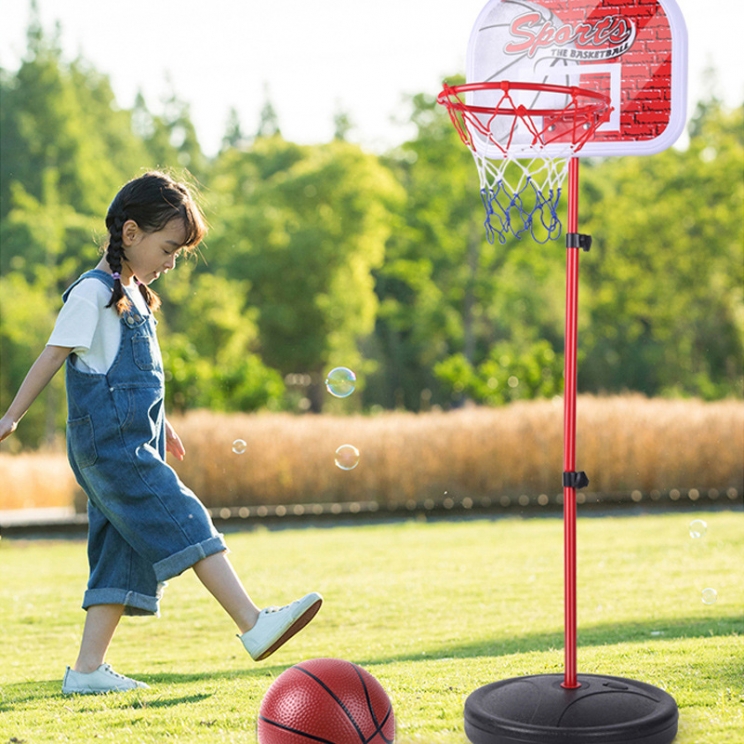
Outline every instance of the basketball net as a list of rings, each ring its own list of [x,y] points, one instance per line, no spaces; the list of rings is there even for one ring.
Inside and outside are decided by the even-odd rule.
[[[558,213],[558,206],[570,159],[591,137],[600,125],[607,120],[611,111],[608,97],[600,93],[571,86],[501,81],[494,83],[472,83],[456,86],[445,85],[437,100],[446,107],[459,136],[472,152],[480,178],[480,192],[486,215],[484,224],[488,241],[505,243],[509,235],[519,238],[528,232],[536,242],[545,243],[560,236],[562,228]],[[524,91],[533,96],[536,102],[541,94],[549,94],[552,103],[559,96],[560,106],[547,108],[528,108],[522,103]],[[462,93],[480,97],[480,105],[461,100]],[[515,99],[514,93],[523,95]]]

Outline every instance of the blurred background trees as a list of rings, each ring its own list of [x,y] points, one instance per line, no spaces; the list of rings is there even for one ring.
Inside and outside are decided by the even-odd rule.
[[[358,371],[360,394],[344,402],[344,410],[451,408],[469,401],[488,405],[561,394],[565,247],[562,240],[541,246],[526,240],[493,245],[486,242],[476,172],[470,155],[431,93],[415,95],[408,104],[417,135],[389,153],[371,154],[346,140],[353,123],[339,110],[332,142],[309,146],[285,141],[270,99],[252,136],[233,111],[218,156],[204,156],[186,104],[174,92],[155,113],[140,94],[131,111],[118,107],[108,80],[82,59],[63,60],[58,41],[31,22],[26,59],[17,71],[0,70],[0,405],[4,410],[50,333],[64,287],[97,261],[107,205],[124,182],[153,167],[167,168],[196,186],[212,229],[198,256],[157,283],[164,302],[159,329],[168,371],[168,403],[176,409],[320,411],[330,400],[321,393],[325,371],[344,364]],[[649,396],[670,395],[716,399],[741,395],[744,348],[744,106],[729,111],[714,98],[701,102],[689,128],[689,145],[653,156],[582,161],[581,227],[595,238],[592,252],[582,255],[579,388],[586,392],[639,391]],[[58,436],[64,425],[62,374],[19,428],[18,445],[35,447]]]

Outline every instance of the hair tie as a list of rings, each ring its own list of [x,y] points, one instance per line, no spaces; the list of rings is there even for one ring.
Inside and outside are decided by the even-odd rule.
[[[112,278],[115,280],[120,280],[121,276],[119,272],[115,272],[113,273],[112,274]]]

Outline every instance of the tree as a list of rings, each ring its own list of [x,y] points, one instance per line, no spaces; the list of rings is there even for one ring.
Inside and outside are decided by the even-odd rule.
[[[63,203],[58,186],[59,174],[51,167],[42,172],[42,199],[38,200],[26,192],[18,181],[12,184],[11,209],[0,223],[0,341],[0,409],[6,410],[31,365],[42,349],[51,332],[56,312],[61,305],[60,296],[63,290],[78,273],[80,262],[86,259],[91,265],[96,259],[96,246],[91,238],[98,221],[74,211],[70,205]],[[57,379],[51,384],[45,394],[42,403],[29,413],[19,434],[19,441],[30,446],[53,441],[58,427],[64,423],[62,411],[62,379]]]
[[[283,374],[305,373],[311,376],[310,399],[316,412],[323,404],[321,392],[324,369],[336,364],[359,368],[363,363],[357,344],[373,330],[377,306],[371,270],[382,265],[386,241],[390,233],[390,211],[402,195],[390,172],[357,147],[340,141],[313,147],[297,147],[277,137],[257,139],[252,149],[244,154],[232,154],[217,169],[231,163],[221,183],[232,186],[232,198],[229,204],[223,195],[220,224],[211,243],[221,257],[221,272],[250,282],[250,300],[259,310],[257,322],[260,333],[262,359]]]
[[[226,411],[252,411],[267,407],[280,409],[285,390],[281,375],[266,366],[256,352],[258,345],[257,310],[247,306],[248,283],[217,275],[195,272],[196,264],[192,262],[179,267],[179,271],[169,275],[162,291],[164,322],[159,331],[168,383],[166,387],[166,401],[171,409],[182,410],[200,407]]]
[[[260,113],[258,129],[256,135],[259,139],[263,137],[268,138],[281,135],[281,132],[277,113],[269,97],[268,86],[265,86],[265,101]]]
[[[113,193],[147,162],[146,150],[131,131],[131,113],[118,109],[108,79],[94,70],[81,58],[67,65],[62,59],[57,37],[47,38],[35,19],[29,29],[29,47],[26,57],[15,75],[4,71],[0,79],[0,147],[3,154],[0,160],[0,220],[10,211],[12,182],[20,183],[25,191],[36,199],[43,199],[45,173],[50,169],[57,173],[60,201],[82,214],[104,215]]]
[[[229,112],[225,133],[222,140],[222,149],[239,148],[247,144],[247,138],[243,131],[238,112],[233,106]]]
[[[540,339],[547,341],[556,357],[562,349],[561,323],[562,315],[562,254],[549,246],[535,246],[529,241],[509,240],[504,246],[486,242],[477,173],[473,160],[445,113],[432,96],[414,96],[412,118],[418,129],[417,136],[393,155],[394,168],[409,197],[399,218],[403,224],[391,242],[386,263],[377,274],[377,290],[382,303],[376,331],[384,361],[374,383],[387,404],[418,409],[424,400],[446,406],[458,405],[467,397],[485,401],[493,397],[476,394],[493,379],[491,371],[476,385],[480,367],[498,347],[498,358],[523,359]],[[514,377],[517,370],[510,370],[506,378]]]
[[[0,408],[5,411],[15,395],[18,387],[49,337],[59,303],[51,298],[41,280],[30,281],[20,272],[0,275]],[[24,446],[33,448],[52,443],[57,433],[64,426],[65,410],[62,404],[64,396],[63,380],[58,375],[47,388],[41,398],[25,417],[15,436],[7,443],[11,450]]]
[[[742,222],[743,186],[742,109],[727,113],[715,98],[701,104],[691,127],[691,144],[686,151],[672,149],[652,157],[582,161],[582,230],[593,234],[596,246],[582,261],[579,348],[581,389],[592,391],[640,390],[650,395],[685,394],[714,398],[742,393]],[[367,388],[386,404],[418,408],[425,392],[427,401],[455,406],[465,397],[488,403],[559,392],[563,337],[565,252],[562,240],[538,246],[528,239],[491,246],[480,240],[480,211],[472,161],[431,97],[418,96],[413,100],[418,136],[394,154],[394,167],[409,196],[401,218],[405,226],[396,232],[376,281],[380,304],[374,352],[381,358],[380,371]],[[540,369],[541,381],[525,370]],[[503,379],[516,386],[504,390]]]
[[[207,174],[207,162],[200,147],[196,131],[190,116],[190,105],[184,101],[173,91],[164,101],[164,109],[162,120],[168,135],[168,143],[175,152],[172,154],[165,152],[166,158],[163,162],[186,169],[199,180]]]
[[[714,100],[701,104],[691,126],[691,138],[688,150],[671,149],[648,158],[621,158],[604,161],[585,171],[584,218],[587,230],[594,234],[596,247],[585,262],[583,300],[592,317],[580,343],[585,356],[579,377],[584,390],[639,390],[649,395],[682,394],[713,398],[742,393],[742,377],[744,333],[741,273],[744,262],[744,230],[741,216],[744,211],[744,106],[729,112]]]
[[[333,117],[334,127],[334,139],[343,141],[347,141],[348,135],[351,130],[353,130],[354,126],[349,113],[340,108],[339,107]]]
[[[428,94],[410,100],[416,136],[381,159],[346,141],[350,118],[337,110],[333,142],[311,147],[285,141],[267,93],[256,137],[246,139],[236,113],[231,112],[222,151],[211,163],[202,155],[187,103],[171,93],[159,113],[152,113],[140,93],[131,112],[117,106],[108,80],[82,59],[63,61],[57,34],[46,35],[35,16],[30,24],[28,53],[16,73],[0,70],[0,369],[0,406],[5,406],[47,335],[64,286],[96,261],[106,207],[122,183],[149,167],[189,168],[205,186],[203,200],[212,229],[200,253],[207,261],[190,264],[162,280],[161,343],[171,376],[168,403],[179,408],[205,406],[232,411],[288,406],[283,378],[309,380],[313,410],[321,410],[324,373],[332,366],[348,366],[360,373],[360,393],[343,405],[419,408],[431,405],[456,406],[468,399],[488,405],[561,392],[565,251],[563,240],[540,246],[525,238],[492,245],[486,241],[476,168],[442,107]],[[582,161],[581,229],[594,235],[594,248],[582,257],[579,347],[581,390],[720,397],[741,395],[744,348],[744,299],[742,292],[744,180],[744,106],[730,112],[713,96],[700,104],[690,127],[690,146],[649,157]],[[46,406],[30,413],[20,442],[37,444],[60,422],[57,387]]]
[[[140,95],[134,113],[117,107],[108,79],[80,58],[68,64],[61,58],[59,31],[49,39],[34,14],[28,31],[29,49],[17,73],[0,71],[0,221],[0,406],[4,411],[51,332],[63,288],[98,261],[98,242],[105,236],[104,218],[109,202],[123,183],[155,163],[153,142],[168,127],[160,118],[150,115]],[[64,424],[63,381],[61,374],[49,387],[42,402],[30,411],[15,441],[28,446],[53,439],[55,428]],[[180,152],[167,136],[161,153],[175,163],[184,151],[198,154],[186,108],[174,106],[169,124],[182,126],[185,133]]]

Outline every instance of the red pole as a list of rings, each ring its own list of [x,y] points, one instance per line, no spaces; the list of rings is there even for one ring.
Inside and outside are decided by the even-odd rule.
[[[565,356],[564,363],[564,452],[563,471],[569,473],[576,471],[576,406],[577,384],[577,342],[579,251],[578,247],[567,247],[566,283]],[[577,678],[577,607],[576,510],[576,487],[564,487],[564,605],[565,671],[563,687],[571,689],[580,687]],[[568,233],[578,233],[579,159],[574,157],[569,161],[568,182],[569,186],[568,201]]]

